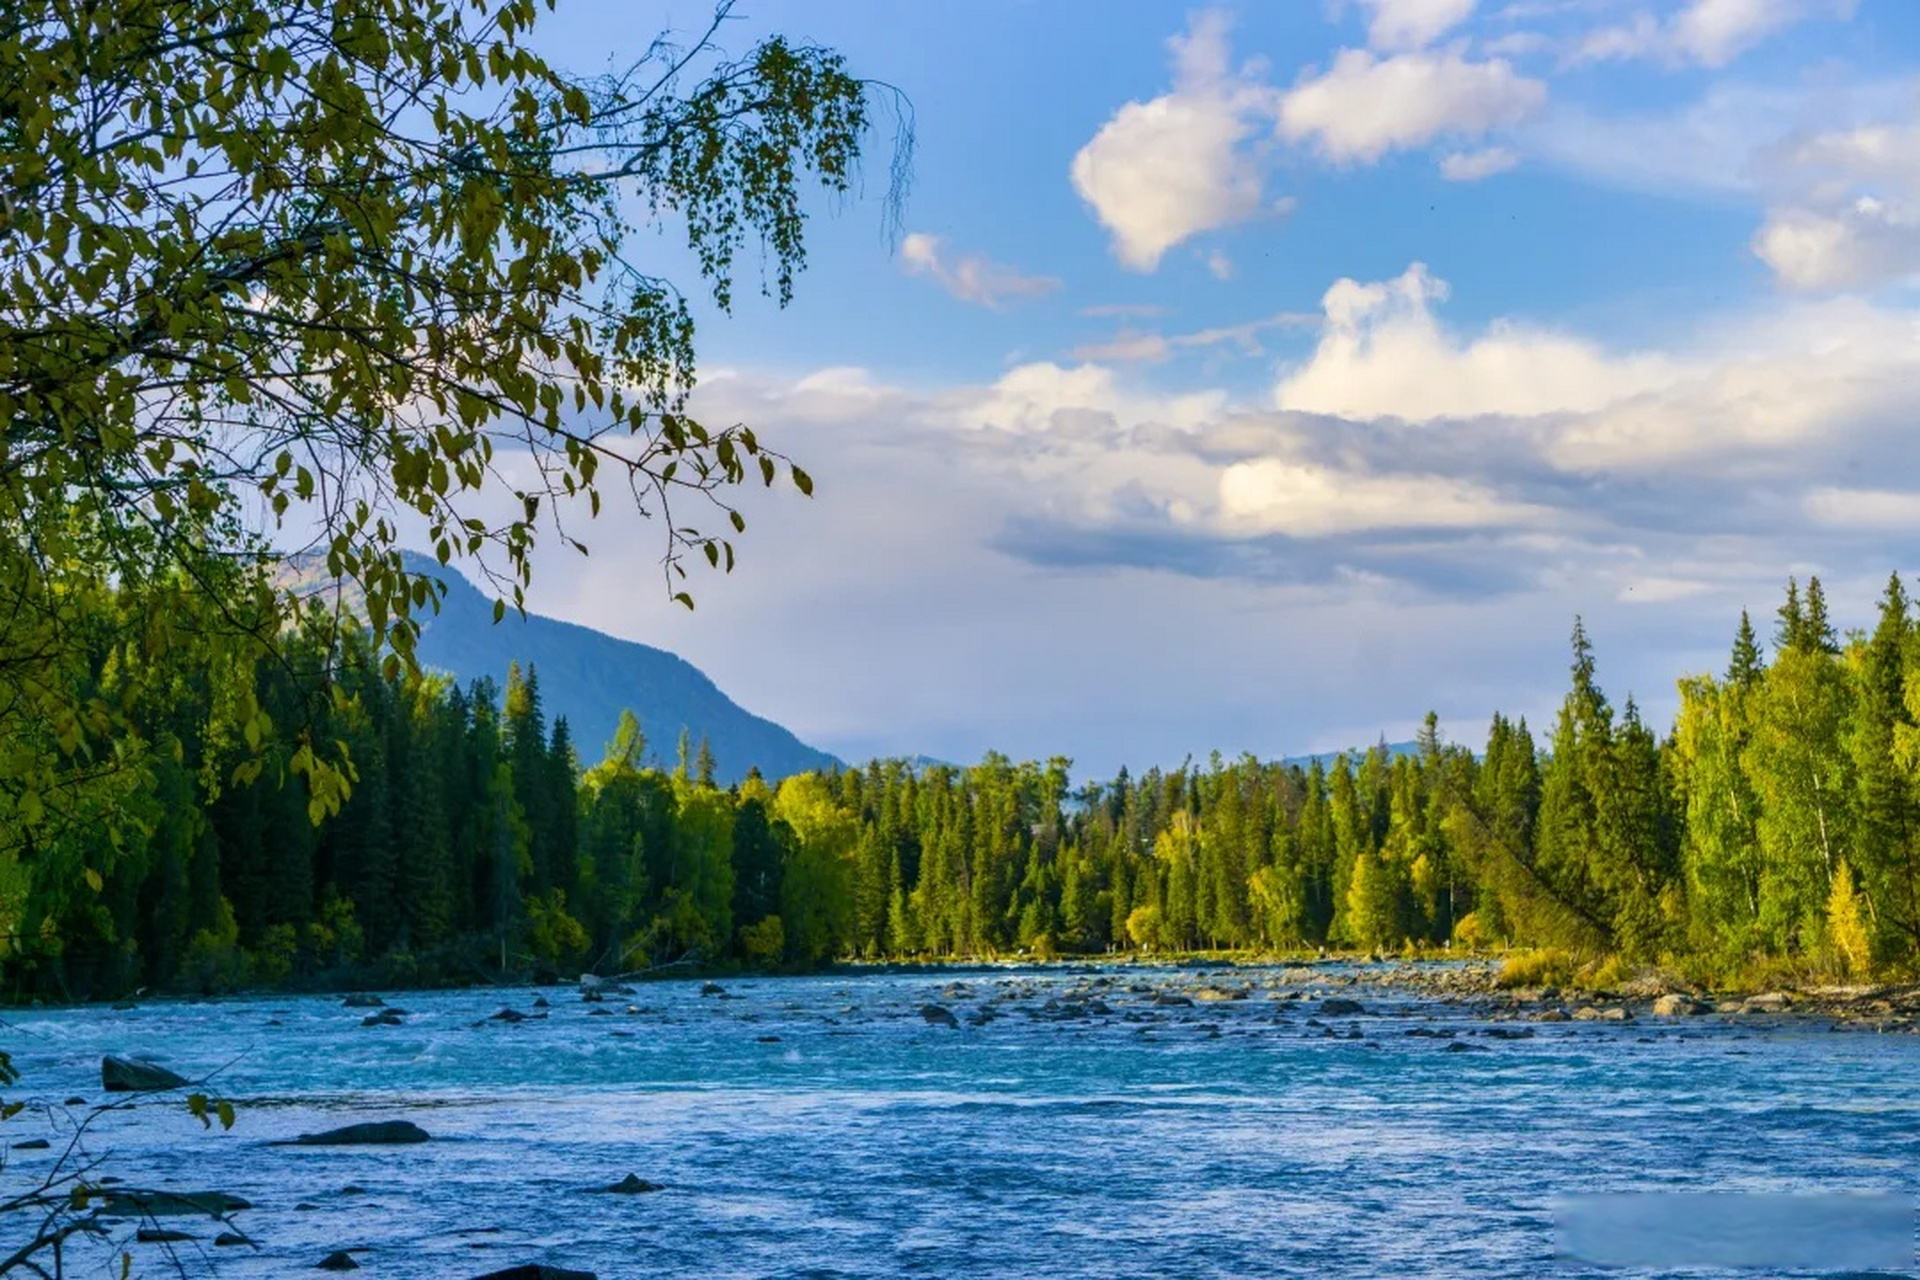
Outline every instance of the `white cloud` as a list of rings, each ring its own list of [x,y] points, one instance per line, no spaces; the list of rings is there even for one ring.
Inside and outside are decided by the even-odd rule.
[[[1373,48],[1384,51],[1409,51],[1424,48],[1468,19],[1474,11],[1476,0],[1360,0],[1361,6],[1369,12],[1368,39]]]
[[[1845,529],[1867,529],[1909,533],[1920,531],[1920,492],[1909,492],[1822,486],[1809,492],[1803,500],[1803,508],[1809,518],[1820,524]]]
[[[1341,50],[1325,73],[1304,78],[1286,94],[1280,109],[1281,133],[1293,142],[1311,142],[1331,161],[1372,163],[1391,150],[1419,147],[1441,137],[1472,138],[1519,122],[1539,109],[1548,98],[1545,83],[1519,74],[1506,60],[1468,61],[1457,51],[1408,53],[1380,59],[1369,51]]]
[[[1318,314],[1282,312],[1256,320],[1236,325],[1212,327],[1188,333],[1165,335],[1126,328],[1112,338],[1075,347],[1071,355],[1075,360],[1097,362],[1152,362],[1166,360],[1181,350],[1211,348],[1226,345],[1235,347],[1248,357],[1266,354],[1259,335],[1271,329],[1317,327],[1322,321]]]
[[[1626,21],[1590,31],[1577,43],[1571,55],[1572,63],[1653,58],[1674,65],[1723,66],[1787,28],[1819,17],[1850,18],[1854,0],[1691,0],[1681,9],[1663,20],[1648,11],[1639,11]]]
[[[1794,208],[1774,211],[1753,241],[1753,251],[1791,288],[1816,291],[1836,291],[1871,286],[1892,278],[1920,273],[1920,214],[1864,196],[1846,208],[1829,212]]]
[[[1219,476],[1219,500],[1223,527],[1237,533],[1279,533],[1306,538],[1361,531],[1478,528],[1537,521],[1552,514],[1543,509],[1505,501],[1484,486],[1450,477],[1426,474],[1379,475],[1282,458],[1263,458],[1231,463]]]
[[[1589,411],[1672,381],[1677,372],[1659,356],[1613,357],[1581,339],[1504,322],[1464,342],[1441,329],[1431,305],[1446,299],[1448,287],[1417,263],[1393,281],[1364,284],[1347,278],[1336,282],[1322,298],[1327,324],[1313,356],[1284,377],[1275,392],[1276,408],[1364,419],[1386,417],[1416,422],[1486,415],[1520,416]]]
[[[1851,11],[1851,0],[1694,0],[1673,21],[1674,46],[1683,55],[1705,66],[1720,67],[1784,28],[1823,13],[1840,16]]]
[[[1023,274],[1014,268],[993,262],[984,255],[975,253],[952,257],[945,252],[943,239],[926,233],[917,232],[906,235],[901,245],[901,259],[910,274],[929,276],[956,299],[996,309],[1008,300],[1040,297],[1059,289],[1060,281],[1056,278]]]
[[[1222,252],[1216,250],[1207,254],[1206,263],[1209,273],[1217,280],[1225,282],[1233,278],[1235,271],[1232,259]]]
[[[1112,369],[1089,362],[1067,367],[1053,362],[1036,362],[1013,368],[989,387],[956,394],[949,420],[962,427],[986,427],[1009,433],[1037,435],[1085,424],[1090,418],[1127,426],[1160,425],[1190,430],[1221,415],[1229,401],[1224,392],[1209,390],[1166,397],[1123,384]]]
[[[1880,124],[1813,134],[1769,152],[1762,160],[1766,178],[1780,195],[1751,246],[1787,287],[1823,291],[1869,287],[1920,272],[1920,124]]]
[[[1167,250],[1196,235],[1252,219],[1264,211],[1264,181],[1260,162],[1245,145],[1271,121],[1277,98],[1275,91],[1232,65],[1227,40],[1228,18],[1218,10],[1196,14],[1186,35],[1169,41],[1176,69],[1173,91],[1150,100],[1124,104],[1074,157],[1070,172],[1074,187],[1112,236],[1114,251],[1124,266],[1152,272]]]
[[[1474,182],[1511,170],[1519,164],[1519,155],[1510,148],[1496,146],[1473,151],[1450,153],[1442,158],[1440,166],[1441,176],[1450,182]]]
[[[1447,288],[1417,265],[1388,282],[1337,281],[1324,295],[1325,331],[1310,358],[1284,372],[1273,397],[1280,410],[1331,415],[1348,421],[1423,424],[1483,420],[1516,451],[1568,475],[1647,474],[1675,466],[1760,468],[1791,477],[1821,441],[1836,450],[1838,433],[1900,420],[1911,403],[1912,369],[1920,366],[1920,317],[1848,300],[1802,305],[1705,327],[1689,350],[1616,353],[1578,336],[1502,320],[1468,336],[1448,332],[1433,313]]]

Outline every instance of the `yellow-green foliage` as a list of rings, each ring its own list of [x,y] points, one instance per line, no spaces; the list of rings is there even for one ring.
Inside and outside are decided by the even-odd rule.
[[[1575,957],[1566,950],[1549,948],[1515,953],[1503,961],[1497,980],[1500,987],[1507,988],[1572,985],[1576,968]]]
[[[1159,943],[1162,930],[1162,915],[1159,907],[1148,904],[1134,908],[1126,918],[1126,931],[1136,946],[1149,951],[1155,949]]]
[[[1843,859],[1833,876],[1826,909],[1828,933],[1833,947],[1851,976],[1865,976],[1872,966],[1870,944],[1851,868]]]
[[[1479,912],[1470,912],[1454,923],[1453,940],[1458,946],[1472,950],[1479,950],[1491,941]]]
[[[777,963],[784,955],[786,948],[785,930],[781,918],[777,915],[770,915],[753,925],[744,927],[740,931],[740,943],[742,950],[749,959],[762,964]]]
[[[556,886],[544,895],[533,895],[527,901],[528,929],[528,945],[535,957],[549,963],[558,963],[576,957],[585,951],[590,941],[584,927],[566,910],[566,894]]]

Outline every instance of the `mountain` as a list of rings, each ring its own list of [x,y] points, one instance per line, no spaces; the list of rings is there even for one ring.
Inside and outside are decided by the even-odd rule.
[[[444,671],[463,684],[485,676],[504,687],[510,662],[537,671],[541,700],[548,722],[564,715],[583,764],[592,765],[615,734],[622,710],[634,711],[646,736],[648,761],[671,766],[683,727],[696,747],[704,736],[716,760],[716,776],[723,784],[738,781],[754,766],[769,780],[840,764],[834,756],[805,744],[783,726],[749,712],[728,698],[703,672],[673,653],[559,620],[509,611],[497,625],[493,620],[493,601],[457,572],[427,557],[407,554],[407,568],[441,579],[448,588],[439,612],[425,620],[416,655],[423,667]]]
[[[1304,769],[1317,762],[1325,769],[1330,769],[1341,754],[1347,755],[1356,768],[1371,748],[1360,747],[1346,750],[1288,757],[1280,761],[1284,765],[1296,765]],[[1389,760],[1405,755],[1416,755],[1420,749],[1417,741],[1408,741],[1388,743],[1383,740],[1373,745],[1383,747]]]

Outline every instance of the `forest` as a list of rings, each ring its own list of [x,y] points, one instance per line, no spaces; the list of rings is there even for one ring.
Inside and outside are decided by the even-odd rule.
[[[1911,968],[1920,948],[1920,627],[1897,575],[1868,634],[1836,635],[1819,580],[1790,584],[1766,649],[1743,613],[1724,673],[1682,678],[1677,720],[1664,736],[1602,691],[1594,649],[1576,620],[1568,691],[1552,726],[1496,715],[1479,749],[1446,740],[1430,714],[1413,751],[1370,750],[1307,766],[1223,758],[1074,785],[1067,758],[1018,763],[993,753],[967,769],[878,760],[861,767],[717,787],[710,754],[681,735],[676,768],[647,768],[644,728],[630,715],[595,760],[542,710],[537,669],[459,687],[358,647],[336,662],[297,633],[255,667],[251,704],[288,731],[287,744],[208,740],[219,690],[190,670],[142,671],[136,650],[105,648],[92,665],[101,693],[130,707],[140,742],[104,782],[111,804],[0,845],[0,991],[11,997],[104,998],[148,988],[206,992],[246,986],[441,983],[688,964],[795,970],[856,958],[1053,957],[1124,950],[1156,953],[1549,949],[1674,967],[1704,980],[1732,981],[1765,968],[1844,978]],[[294,741],[333,743],[349,763],[350,791],[323,795],[288,767]]]

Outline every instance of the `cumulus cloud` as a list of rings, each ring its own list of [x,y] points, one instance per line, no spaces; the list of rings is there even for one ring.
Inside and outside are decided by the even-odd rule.
[[[1450,182],[1472,182],[1481,180],[1515,168],[1519,162],[1519,155],[1510,148],[1496,146],[1473,151],[1450,153],[1442,158],[1440,166],[1441,176]]]
[[[1684,351],[1613,351],[1580,336],[1504,319],[1465,335],[1443,327],[1434,309],[1447,296],[1447,286],[1416,264],[1395,280],[1363,283],[1343,278],[1326,291],[1323,334],[1309,358],[1284,371],[1272,397],[1276,408],[1361,422],[1397,422],[1423,427],[1483,420],[1506,449],[1568,476],[1650,474],[1678,466],[1718,468],[1726,475],[1792,477],[1818,448],[1863,466],[1851,433],[1885,441],[1888,424],[1903,420],[1911,395],[1911,370],[1920,364],[1920,315],[1886,311],[1854,299],[1800,305],[1704,325],[1696,342]],[[1444,438],[1458,442],[1457,424]]]
[[[1534,522],[1550,515],[1545,509],[1506,501],[1482,485],[1441,475],[1419,474],[1379,475],[1288,459],[1262,458],[1232,463],[1220,473],[1219,498],[1223,528],[1237,532],[1262,532],[1314,537],[1357,531],[1472,528]]]
[[[1059,289],[1060,281],[1056,278],[1023,274],[1017,269],[994,262],[982,254],[951,255],[946,251],[942,237],[916,231],[907,235],[901,243],[901,259],[908,273],[930,277],[955,299],[996,309],[1010,300],[1040,297]]]
[[[1653,58],[1671,64],[1721,68],[1783,30],[1810,19],[1851,17],[1854,0],[1690,0],[1684,7],[1664,20],[1642,10],[1624,22],[1601,27],[1586,34],[1575,47],[1571,61],[1583,62]]]
[[[1461,339],[1443,330],[1432,308],[1448,296],[1448,286],[1417,263],[1393,281],[1364,283],[1343,277],[1322,298],[1326,324],[1313,356],[1284,375],[1273,396],[1278,409],[1360,418],[1390,417],[1416,422],[1487,415],[1523,416],[1592,410],[1674,381],[1678,371],[1658,355],[1615,357],[1582,339],[1512,323],[1497,324],[1478,336]]]
[[[1360,0],[1361,7],[1369,13],[1368,38],[1372,48],[1385,51],[1406,51],[1424,48],[1468,19],[1474,11],[1476,0]]]
[[[1891,278],[1920,273],[1920,214],[1870,197],[1861,197],[1845,208],[1831,212],[1796,208],[1774,211],[1754,239],[1753,250],[1786,285],[1797,289],[1827,291],[1872,286]]]
[[[1440,138],[1474,138],[1525,119],[1546,103],[1546,84],[1520,74],[1504,58],[1472,62],[1457,51],[1407,53],[1382,58],[1367,50],[1341,50],[1326,71],[1304,77],[1285,95],[1280,107],[1280,129],[1290,141],[1313,144],[1324,157],[1337,163],[1376,161],[1390,151],[1421,146]]]
[[[1868,287],[1920,272],[1920,124],[1882,124],[1816,133],[1772,150],[1762,159],[1766,180],[1781,194],[1751,246],[1784,284],[1794,289],[1828,291]]]
[[[1118,423],[1191,430],[1218,417],[1229,403],[1226,393],[1214,389],[1172,394],[1159,393],[1125,379],[1105,365],[1088,362],[1069,365],[1044,360],[1016,366],[988,386],[955,390],[941,399],[938,420],[944,425],[965,430],[990,429],[1002,433],[1040,438],[1053,434],[1104,430]]]
[[[1166,251],[1196,235],[1247,221],[1261,214],[1265,206],[1262,164],[1247,144],[1271,122],[1278,94],[1248,71],[1233,67],[1228,42],[1229,19],[1217,10],[1196,14],[1187,33],[1170,41],[1175,70],[1173,90],[1156,98],[1124,104],[1074,157],[1069,171],[1075,188],[1111,235],[1114,252],[1123,264],[1140,272],[1155,270]]]

